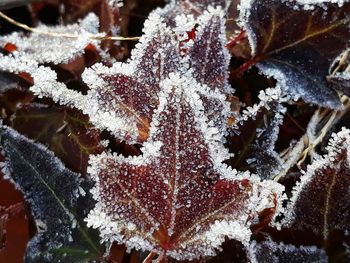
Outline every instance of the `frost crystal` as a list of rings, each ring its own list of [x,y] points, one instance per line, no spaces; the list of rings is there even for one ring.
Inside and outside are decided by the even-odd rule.
[[[172,72],[178,72],[186,76],[190,79],[196,78],[199,84],[195,84],[192,88],[198,92],[204,102],[208,116],[213,123],[217,124],[220,132],[225,133],[227,127],[226,123],[230,110],[225,98],[226,93],[230,90],[227,81],[228,54],[225,50],[223,37],[224,33],[222,10],[210,8],[205,14],[198,19],[201,26],[199,30],[199,38],[194,40],[194,47],[208,54],[203,58],[203,53],[197,53],[194,48],[185,56],[179,55],[179,42],[175,40],[173,32],[163,21],[157,13],[153,13],[145,23],[143,36],[132,52],[132,57],[128,63],[116,63],[110,68],[97,64],[83,73],[83,80],[91,87],[86,96],[64,88],[64,84],[58,83],[53,76],[51,81],[41,81],[39,75],[45,75],[41,78],[46,78],[48,69],[41,68],[35,75],[42,85],[35,84],[31,91],[40,96],[47,96],[62,104],[68,104],[81,110],[90,117],[91,122],[100,129],[107,129],[119,138],[131,142],[141,142],[148,138],[149,126],[152,119],[153,113],[158,104],[159,83],[166,78]],[[204,44],[203,39],[208,33],[211,37],[210,46]],[[215,70],[209,65],[213,62],[212,57],[218,58],[218,64],[214,65]],[[193,67],[189,67],[189,61],[193,61]]]
[[[349,168],[350,160],[350,130],[344,129],[338,133],[333,135],[326,149],[328,153],[322,157],[318,156],[313,160],[312,164],[308,166],[300,181],[293,191],[293,195],[291,201],[286,210],[286,217],[284,221],[284,225],[289,226],[295,226],[302,229],[311,229],[317,234],[321,235],[326,239],[332,230],[337,229],[346,232],[350,230],[348,222],[350,221],[349,204],[350,193],[348,186],[350,182],[349,176],[350,172]],[[314,217],[315,214],[324,215],[320,217]]]
[[[281,243],[280,244],[276,243],[270,240],[259,243],[253,241],[247,251],[247,255],[251,263],[276,263],[280,262],[299,263],[306,263],[304,262],[313,263],[327,263],[328,261],[327,255],[325,251],[314,246],[304,246],[296,247],[292,245],[288,245]]]
[[[130,248],[149,250],[178,259],[191,259],[206,255],[215,255],[215,248],[219,248],[225,237],[236,239],[247,244],[250,238],[249,226],[260,211],[274,206],[275,195],[280,196],[283,189],[276,183],[261,183],[257,177],[248,173],[240,173],[227,167],[221,162],[229,157],[229,153],[223,148],[221,135],[215,127],[209,125],[200,96],[192,88],[193,82],[177,74],[170,74],[170,78],[161,82],[161,90],[159,96],[159,106],[155,112],[150,128],[150,135],[142,150],[144,155],[135,157],[124,157],[105,153],[91,158],[90,171],[96,183],[93,193],[97,203],[95,208],[87,218],[88,225],[98,228],[103,239],[126,244]]]
[[[44,63],[51,63],[56,64],[67,63],[76,57],[84,53],[85,47],[90,43],[95,45],[99,44],[97,40],[93,40],[89,37],[98,33],[99,23],[98,17],[92,13],[91,13],[78,23],[65,26],[59,26],[51,27],[43,25],[38,26],[35,32],[31,33],[28,37],[24,36],[23,33],[16,32],[10,35],[1,37],[0,40],[0,45],[4,46],[8,43],[14,44],[17,49],[12,55],[20,60],[29,58],[37,63],[43,64]],[[58,37],[48,35],[44,32],[48,32],[51,34],[62,34],[71,35],[77,37],[66,37],[62,36]]]

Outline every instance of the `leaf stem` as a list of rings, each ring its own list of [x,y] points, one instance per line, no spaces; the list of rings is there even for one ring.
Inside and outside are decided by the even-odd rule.
[[[79,35],[75,34],[58,33],[54,32],[46,31],[39,30],[36,28],[31,27],[17,21],[9,17],[2,12],[0,10],[0,16],[8,22],[16,26],[28,31],[35,33],[49,36],[54,37],[70,38],[75,39],[79,38]],[[89,35],[90,40],[91,39],[98,40],[104,40],[125,41],[137,41],[141,38],[139,37],[129,37],[113,36],[93,35]]]
[[[153,259],[157,254],[155,252],[151,251],[148,255],[143,261],[143,263],[151,263]]]
[[[245,30],[241,30],[241,32],[233,38],[227,42],[229,43],[226,44],[226,48],[231,49],[238,44],[244,39],[247,37],[246,31]]]

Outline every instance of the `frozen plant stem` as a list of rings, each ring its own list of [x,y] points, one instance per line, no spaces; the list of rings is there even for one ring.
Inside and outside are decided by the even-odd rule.
[[[0,11],[0,16],[8,22],[16,26],[26,30],[32,32],[39,34],[46,35],[54,37],[60,37],[71,38],[75,39],[79,37],[78,35],[52,32],[39,30],[35,28],[30,27],[22,23],[18,22],[4,14],[4,13]],[[125,41],[137,41],[141,38],[139,37],[129,37],[113,36],[93,35],[89,35],[90,40],[91,39],[98,40],[104,40]]]
[[[334,124],[340,119],[349,111],[350,107],[350,101],[348,97],[344,95],[340,98],[344,106],[343,110],[339,111],[331,111],[331,113],[329,109],[319,109],[315,112],[310,121],[306,131],[305,135],[301,137],[297,143],[293,145],[293,149],[288,148],[283,154],[282,152],[282,157],[287,165],[285,167],[280,173],[280,174],[273,179],[276,181],[278,181],[287,174],[288,170],[297,163],[299,167],[305,160],[307,156],[312,156],[317,145],[322,142],[322,141]],[[317,125],[325,120],[327,120],[321,129],[317,136],[313,134]],[[295,162],[288,163],[287,160],[293,160],[294,158]],[[296,160],[293,156],[299,156]]]

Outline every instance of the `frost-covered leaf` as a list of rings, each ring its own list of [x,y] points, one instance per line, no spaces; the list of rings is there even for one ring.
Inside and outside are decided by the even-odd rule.
[[[247,244],[250,238],[249,226],[262,210],[275,207],[274,201],[278,200],[282,190],[280,185],[270,181],[260,182],[259,178],[248,173],[240,173],[221,163],[230,155],[222,146],[222,138],[217,128],[208,126],[203,105],[193,86],[193,81],[176,74],[171,74],[170,78],[161,83],[160,103],[151,124],[149,138],[142,148],[143,156],[127,157],[105,153],[92,158],[90,171],[96,183],[93,193],[98,202],[87,218],[88,225],[99,229],[103,240],[113,240],[132,248],[153,251],[160,255],[180,259],[191,259],[216,254],[215,249],[219,248],[225,237],[232,238]]]
[[[278,138],[279,129],[283,121],[283,116],[286,110],[284,106],[282,106],[280,101],[282,96],[280,89],[268,89],[265,91],[260,93],[260,103],[244,110],[243,114],[238,120],[234,127],[235,133],[229,140],[234,156],[230,162],[235,169],[244,170],[249,170],[257,174],[263,179],[270,179],[277,175],[282,165],[282,161],[275,149],[275,145]]]
[[[44,105],[32,104],[18,109],[13,117],[11,126],[20,133],[32,139],[48,146],[63,163],[72,171],[85,175],[88,164],[88,159],[90,154],[96,154],[101,153],[104,147],[100,144],[100,133],[92,128],[92,126],[88,121],[87,117],[71,109],[60,107],[48,107]]]
[[[327,147],[328,153],[322,157],[316,158],[308,167],[297,186],[295,186],[291,202],[287,208],[284,223],[285,226],[311,230],[316,234],[323,236],[325,240],[333,230],[338,230],[348,234],[350,230],[350,204],[349,200],[350,196],[349,188],[350,182],[350,172],[349,168],[350,160],[350,156],[349,152],[350,146],[350,130],[344,129],[337,134],[333,134]]]
[[[224,10],[230,5],[231,0],[170,0],[168,4],[163,8],[154,11],[164,17],[167,23],[173,28],[179,21],[175,18],[180,15],[189,15],[196,18],[203,14],[209,7],[219,7]]]
[[[293,263],[327,263],[328,259],[327,255],[325,251],[314,246],[303,246],[297,247],[292,245],[280,243],[276,243],[272,240],[268,240],[260,243],[253,241],[250,245],[247,250],[247,255],[251,263],[280,263],[284,262]]]
[[[306,101],[328,107],[338,108],[340,103],[335,91],[328,86],[326,80],[329,66],[336,57],[349,43],[350,35],[349,25],[350,19],[350,3],[342,1],[310,1],[246,0],[241,3],[240,21],[248,36],[252,51],[252,60],[259,61],[258,66],[263,73],[276,79],[285,90],[295,98],[302,98]]]
[[[209,26],[213,28],[210,32],[213,37],[213,47],[196,44],[203,41],[202,37],[195,39],[194,44],[210,52],[211,56],[203,58],[192,49],[192,60],[187,56],[182,57],[179,53],[179,42],[175,38],[174,31],[169,28],[157,13],[153,13],[145,23],[143,36],[132,53],[132,57],[128,63],[115,63],[111,68],[98,64],[84,72],[83,77],[90,89],[86,95],[66,89],[63,84],[56,81],[57,77],[47,68],[42,68],[32,74],[35,85],[31,89],[36,95],[53,97],[54,101],[73,106],[80,109],[90,117],[90,121],[100,129],[107,129],[119,138],[131,142],[141,142],[147,139],[149,132],[149,125],[152,119],[153,113],[158,104],[159,83],[166,78],[170,73],[175,72],[185,75],[190,79],[196,77],[200,85],[195,86],[200,88],[197,91],[205,102],[205,109],[211,121],[218,125],[221,132],[226,132],[226,124],[229,113],[229,106],[222,91],[229,91],[226,79],[226,68],[229,62],[221,39],[223,32],[223,17],[221,9],[211,9],[198,19],[202,24],[203,30],[209,30]],[[220,62],[226,63],[215,70],[205,64],[212,62],[212,56],[218,56]],[[193,69],[189,63],[189,59],[194,64]],[[28,67],[23,62],[23,68]]]
[[[94,14],[90,14],[78,23],[65,26],[51,26],[41,25],[36,28],[36,31],[26,36],[21,32],[15,32],[9,35],[0,37],[0,46],[3,47],[9,43],[15,45],[16,50],[10,53],[8,56],[17,58],[22,61],[26,59],[30,60],[34,63],[50,63],[57,64],[68,63],[76,57],[83,54],[85,47],[89,44],[97,45],[98,41],[90,38],[91,34],[98,34],[99,20]],[[54,34],[64,34],[76,36],[77,37],[61,36],[55,36],[44,34],[47,32]],[[2,65],[1,68],[6,71],[11,65]],[[3,55],[1,55],[0,59],[3,60]],[[12,65],[13,68],[16,65]]]
[[[79,259],[79,262],[87,262],[92,259],[96,259],[102,255],[96,237],[93,232],[85,228],[82,219],[89,210],[92,204],[89,194],[82,196],[81,194],[89,190],[88,186],[88,182],[80,182],[79,175],[71,172],[48,150],[43,146],[35,143],[19,134],[10,128],[2,127],[1,134],[1,145],[5,155],[7,168],[9,168],[11,179],[16,185],[23,192],[25,199],[30,205],[37,227],[37,233],[28,243],[26,256],[25,258],[26,262],[51,262],[59,260],[73,261]]]
[[[225,21],[223,18],[223,13],[219,13],[219,15],[213,16],[206,12],[199,21],[199,26],[196,31],[195,41],[189,51],[189,55],[191,63],[191,68],[193,71],[193,75],[199,83],[208,85],[212,89],[217,89],[225,93],[232,93],[227,82],[228,76],[228,69],[230,58],[229,54],[225,46],[227,41],[225,35]]]

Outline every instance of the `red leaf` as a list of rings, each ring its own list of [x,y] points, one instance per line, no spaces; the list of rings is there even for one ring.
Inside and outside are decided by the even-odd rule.
[[[144,144],[142,156],[127,158],[106,153],[92,158],[90,171],[96,183],[94,195],[98,203],[87,219],[89,225],[100,229],[102,238],[126,244],[127,247],[145,250],[151,250],[161,255],[181,259],[191,259],[214,254],[226,236],[247,243],[250,238],[249,224],[263,209],[274,207],[275,195],[279,196],[281,189],[274,182],[262,183],[255,177],[232,170],[221,162],[228,157],[228,153],[222,146],[221,137],[216,128],[208,126],[203,105],[194,85],[194,80],[182,78],[178,75],[171,75],[169,79],[163,82],[159,106],[152,121],[149,140]]]

